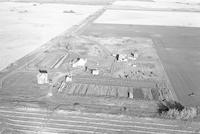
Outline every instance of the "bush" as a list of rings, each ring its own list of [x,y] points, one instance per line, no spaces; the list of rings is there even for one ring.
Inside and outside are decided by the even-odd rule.
[[[197,116],[197,109],[195,108],[188,107],[184,107],[183,105],[178,102],[172,101],[165,101],[167,102],[162,102],[158,104],[158,111],[157,111],[161,117],[172,119],[181,119],[185,120],[192,119]]]
[[[172,119],[176,119],[179,115],[180,114],[178,110],[174,109],[171,109],[163,115],[165,115],[165,117]]]
[[[164,102],[160,102],[158,105],[158,113],[161,114],[164,112],[168,112],[170,109],[174,109],[180,111],[182,111],[184,108],[184,106],[178,102],[174,101],[166,101]]]
[[[181,111],[179,116],[177,117],[180,119],[185,119],[183,120],[192,119],[197,116],[197,109],[195,108],[186,108]]]
[[[165,104],[161,103],[158,103],[158,108],[157,112],[160,114],[164,113],[165,112],[169,111],[169,106],[168,108]]]

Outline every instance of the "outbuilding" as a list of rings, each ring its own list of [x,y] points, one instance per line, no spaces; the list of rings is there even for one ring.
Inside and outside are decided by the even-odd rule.
[[[116,54],[116,60],[121,62],[122,61],[127,61],[127,55],[123,54]]]
[[[137,52],[131,52],[131,57],[132,55],[133,60],[136,60],[139,56]]]
[[[79,58],[77,58],[74,62],[73,60],[72,67],[84,67],[87,62],[87,59]]]
[[[94,75],[99,75],[99,70],[97,69],[91,69],[91,73]]]
[[[48,74],[47,70],[39,70],[39,73],[37,75],[37,83],[40,84],[45,84],[49,83],[48,80]]]
[[[67,82],[71,82],[72,80],[72,75],[71,74],[67,74],[65,77],[65,81]]]

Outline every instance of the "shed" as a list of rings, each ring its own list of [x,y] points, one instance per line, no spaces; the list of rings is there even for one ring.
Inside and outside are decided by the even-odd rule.
[[[116,54],[116,57],[117,61],[127,61],[127,55],[123,54]]]
[[[67,82],[71,82],[72,80],[72,76],[73,75],[69,74],[65,76],[65,81]]]
[[[79,58],[77,58],[76,61],[75,60],[72,64],[72,67],[84,67],[87,62],[87,59]]]
[[[97,69],[92,69],[91,72],[93,75],[99,75],[99,70]]]
[[[48,80],[48,74],[47,70],[39,70],[39,73],[37,75],[37,80],[38,84],[45,84],[49,83]]]
[[[134,61],[135,60],[139,57],[139,54],[136,52],[131,52],[131,55]]]

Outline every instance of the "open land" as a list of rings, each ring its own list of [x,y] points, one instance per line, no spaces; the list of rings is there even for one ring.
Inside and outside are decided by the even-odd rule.
[[[190,27],[199,27],[200,21],[200,16],[199,12],[191,12],[193,13],[187,12],[180,12],[164,11],[160,12],[156,11],[145,11],[119,10],[107,10],[104,14],[104,15],[98,18],[95,22],[95,23],[114,24],[123,24],[130,25],[128,24],[135,25],[148,25],[167,26],[171,26]]]
[[[80,5],[78,8],[77,5],[53,4],[26,3],[22,3],[2,2],[0,8],[0,16],[5,16],[0,18],[0,28],[1,26],[0,35],[0,40],[1,44],[0,47],[1,51],[0,56],[0,69],[2,70],[10,64],[28,54],[45,43],[50,40],[54,37],[64,32],[68,29],[75,25],[77,25],[90,15],[102,7],[100,6],[92,6]]]
[[[92,30],[85,31],[88,34],[92,34],[95,32],[107,36],[119,35],[128,36],[141,36],[148,37],[153,39],[155,43],[155,47],[162,61],[169,78],[175,90],[177,96],[180,101],[187,105],[199,105],[199,84],[198,79],[199,81],[199,75],[197,75],[199,72],[199,47],[198,43],[199,39],[197,36],[200,32],[198,29],[194,28],[167,27],[147,26],[138,26],[140,25],[134,26],[117,25],[101,24],[94,24],[91,28]],[[195,92],[196,96],[188,96],[191,92]],[[105,31],[99,30],[103,28]]]
[[[109,33],[113,37],[112,33],[117,36],[117,33],[121,35],[127,36],[127,35],[148,37],[152,39],[159,56],[162,61],[168,76],[170,80],[178,98],[183,104],[188,105],[198,105],[200,101],[199,99],[199,88],[200,86],[198,81],[199,77],[198,73],[199,73],[199,45],[198,46],[199,39],[197,35],[199,34],[198,24],[194,24],[198,21],[195,16],[200,14],[197,12],[183,12],[185,11],[177,12],[167,11],[166,12],[164,8],[161,12],[157,11],[140,11],[112,10],[108,10],[100,17],[95,21],[95,28],[98,29],[98,27],[104,27],[105,33],[103,32],[100,34],[104,35]],[[92,29],[91,33],[95,32],[100,33],[99,30],[95,30],[92,26],[91,28]],[[196,94],[193,97],[188,95],[192,93]],[[187,14],[190,19],[186,19]],[[155,20],[159,18],[163,19]],[[108,28],[108,31],[105,29]],[[126,17],[131,16],[133,17]],[[85,32],[88,33],[88,31]]]
[[[156,119],[157,115],[157,105],[158,101],[171,100],[179,101],[185,105],[194,106],[199,105],[199,75],[199,49],[198,45],[199,39],[198,8],[198,4],[176,3],[168,2],[164,4],[160,2],[154,4],[149,1],[142,2],[130,1],[108,1],[104,3],[98,3],[102,6],[68,5],[71,1],[67,0],[56,2],[64,4],[52,4],[52,0],[45,0],[43,4],[39,3],[20,3],[6,2],[2,9],[3,16],[2,21],[20,25],[14,26],[9,30],[10,24],[1,23],[7,26],[2,34],[12,34],[11,38],[7,39],[7,35],[3,38],[8,40],[3,43],[18,48],[16,45],[20,44],[24,47],[34,46],[28,51],[20,49],[21,57],[11,59],[16,62],[0,72],[0,132],[3,134],[11,133],[28,134],[53,134],[72,133],[85,134],[93,133],[156,134],[178,134],[199,133],[199,122],[184,122],[180,121]],[[22,34],[13,34],[12,30],[19,31],[18,27],[22,30],[24,25],[28,25]],[[92,1],[88,0],[80,3],[91,5]],[[28,45],[22,44],[26,35],[25,41],[29,42],[34,41]],[[47,80],[39,79],[44,73]],[[6,16],[5,14],[13,14],[15,18]],[[12,48],[9,55],[18,50]],[[35,28],[42,23],[43,25],[39,29]],[[17,42],[12,42],[13,39],[17,39],[21,37]],[[5,45],[1,45],[2,49],[6,49]],[[46,81],[41,84],[38,80]],[[196,94],[193,96],[187,96],[192,93]],[[195,12],[192,11],[192,4]],[[30,19],[26,14],[31,15]],[[23,20],[18,20],[17,16]],[[1,65],[7,66],[9,63]],[[76,4],[80,1],[75,0]],[[50,24],[43,23],[50,22]],[[35,0],[33,2],[39,2]]]
[[[30,3],[28,2],[33,3],[31,2],[40,3],[48,3],[63,4],[70,4],[85,5],[105,5],[109,4],[114,0],[1,0],[3,1],[18,2],[24,2],[28,3],[26,2]]]
[[[118,0],[120,1],[115,1],[111,6],[110,4],[110,8],[115,9],[119,9],[128,10],[132,9],[136,10],[140,10],[145,11],[143,10],[152,11],[150,10],[159,11],[165,10],[168,11],[190,11],[192,12],[199,11],[199,9],[200,5],[196,4],[183,4],[188,2],[183,0],[178,2],[168,1],[161,1],[155,2],[139,1],[134,1],[129,0],[125,1],[122,1]],[[182,4],[179,3],[182,2]]]

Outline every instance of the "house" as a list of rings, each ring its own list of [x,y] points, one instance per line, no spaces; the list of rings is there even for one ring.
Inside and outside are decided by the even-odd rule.
[[[129,91],[128,94],[128,98],[133,99],[134,98],[133,93]]]
[[[123,54],[116,54],[116,60],[120,62],[123,61],[127,61],[127,55]]]
[[[72,67],[84,67],[87,62],[87,59],[79,58],[76,59],[76,60],[72,62]]]
[[[130,65],[133,67],[137,67],[137,65],[135,64]]]
[[[67,82],[71,82],[72,80],[72,76],[73,75],[69,74],[65,76],[65,81]]]
[[[37,75],[37,83],[40,84],[45,84],[49,83],[48,80],[48,72],[45,70],[39,70],[39,73]]]
[[[132,59],[135,60],[139,57],[139,56],[137,52],[131,52]]]
[[[91,73],[94,75],[99,75],[99,70],[97,69],[91,69]]]

